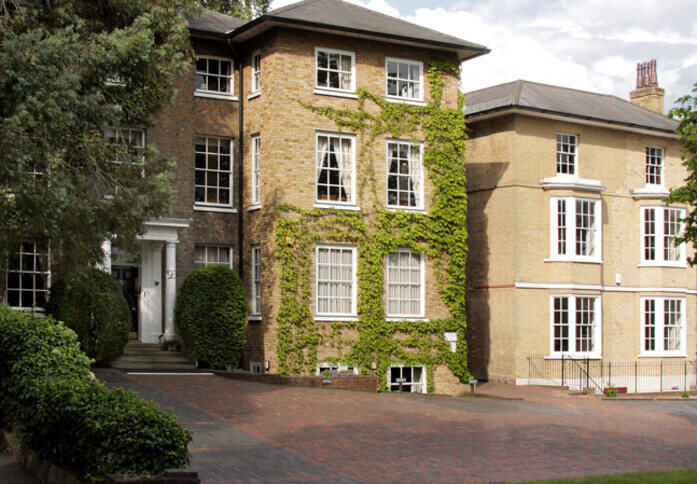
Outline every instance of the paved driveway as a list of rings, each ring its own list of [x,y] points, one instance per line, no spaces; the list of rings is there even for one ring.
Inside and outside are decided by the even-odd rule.
[[[97,375],[111,385],[127,387],[174,410],[181,422],[195,431],[191,461],[204,483],[259,482],[460,482],[506,481],[640,471],[697,468],[697,402],[631,402],[605,401],[592,397],[575,397],[549,389],[520,388],[513,391],[525,400],[455,398],[423,395],[373,394],[331,390],[284,387],[236,381],[213,376],[136,376],[103,369]],[[498,393],[512,393],[509,388]]]

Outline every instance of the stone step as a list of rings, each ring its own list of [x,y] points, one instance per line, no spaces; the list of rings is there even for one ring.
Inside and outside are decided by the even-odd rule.
[[[123,356],[115,361],[122,362],[132,362],[130,363],[141,362],[150,363],[154,364],[158,362],[184,363],[193,364],[192,360],[187,357],[183,355],[163,356],[137,355],[129,355]]]
[[[113,362],[111,366],[118,369],[144,369],[151,370],[162,369],[166,370],[173,369],[195,369],[195,364],[185,353],[166,350],[161,344],[139,343],[131,342],[126,345],[123,355],[120,358]]]
[[[160,346],[152,348],[139,348],[126,346],[124,349],[124,354],[148,354],[171,353],[179,353],[174,351],[169,351],[165,349]]]
[[[181,363],[159,362],[151,364],[148,364],[141,362],[134,363],[130,362],[124,362],[120,363],[114,362],[112,368],[127,370],[194,370],[197,368],[191,363],[185,364]]]

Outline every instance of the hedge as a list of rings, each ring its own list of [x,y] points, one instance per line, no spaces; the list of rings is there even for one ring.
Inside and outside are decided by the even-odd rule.
[[[11,423],[22,446],[37,453],[40,457],[76,473],[81,477],[98,478],[108,473],[123,474],[158,474],[169,468],[187,467],[189,460],[187,448],[192,439],[190,431],[181,427],[169,411],[162,411],[154,402],[146,402],[133,392],[120,389],[109,389],[90,372],[90,359],[81,351],[76,334],[62,323],[50,317],[32,313],[23,313],[0,306],[0,408],[6,419]]]
[[[119,357],[128,341],[132,320],[129,306],[116,280],[109,274],[94,268],[84,268],[60,277],[52,284],[48,303],[46,308],[48,313],[58,320],[62,321],[77,333],[83,352],[101,364],[107,364]]]
[[[245,330],[248,308],[243,285],[237,273],[227,267],[215,265],[197,269],[188,275],[180,286],[177,296],[175,308],[175,319],[187,350],[198,360],[206,363],[213,368],[227,368],[235,366],[240,362],[245,341]]]

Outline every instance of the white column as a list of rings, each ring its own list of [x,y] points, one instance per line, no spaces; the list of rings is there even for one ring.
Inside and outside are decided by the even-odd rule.
[[[172,242],[166,243],[165,290],[165,339],[168,340],[177,338],[174,322],[174,312],[176,293],[176,243]]]
[[[150,342],[158,342],[159,338],[163,333],[162,302],[163,291],[162,276],[162,242],[153,242],[152,247],[152,281],[153,289],[151,301],[152,305],[151,308],[153,317],[152,321],[153,325],[149,335]]]
[[[101,246],[103,254],[103,259],[102,263],[98,268],[109,274],[111,274],[111,259],[112,245],[110,239],[105,239]]]

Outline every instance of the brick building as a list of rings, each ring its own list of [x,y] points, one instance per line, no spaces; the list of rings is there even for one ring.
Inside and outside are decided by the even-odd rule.
[[[467,154],[470,250],[467,274],[470,369],[476,376],[507,382],[557,384],[585,386],[621,385],[630,391],[660,391],[694,386],[697,339],[695,320],[697,296],[696,273],[685,261],[694,247],[674,244],[687,209],[679,204],[665,206],[668,189],[682,185],[687,173],[681,162],[682,146],[675,132],[677,122],[664,116],[663,90],[656,85],[655,62],[640,65],[636,91],[630,95],[633,103],[611,96],[522,81],[509,83],[466,94],[469,137]]]

